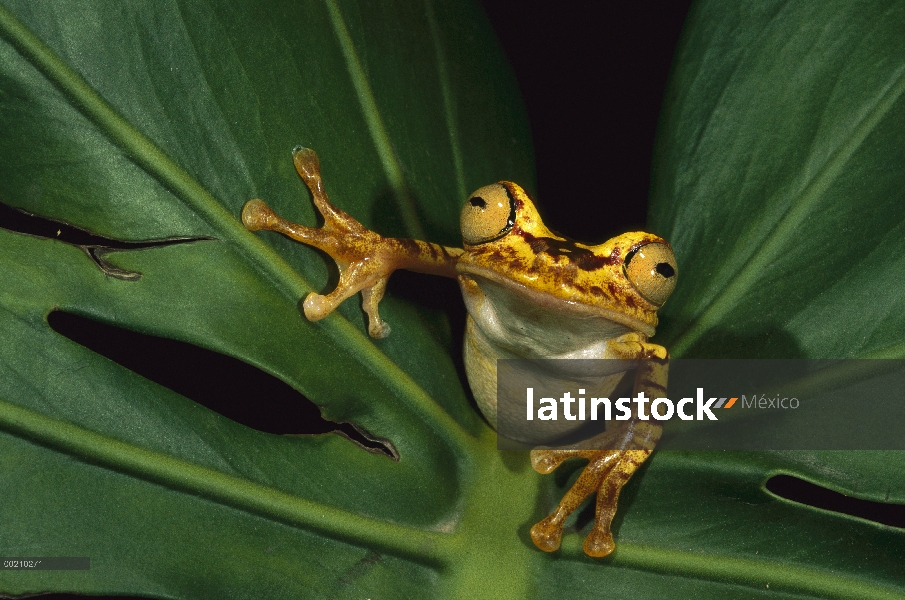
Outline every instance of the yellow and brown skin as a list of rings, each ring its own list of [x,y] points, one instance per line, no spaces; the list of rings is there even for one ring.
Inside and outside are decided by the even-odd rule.
[[[653,243],[669,246],[661,237],[643,232],[629,232],[596,246],[588,246],[554,234],[543,223],[532,201],[519,185],[503,181],[476,191],[467,202],[478,196],[492,194],[499,187],[508,198],[514,214],[505,234],[495,239],[477,244],[464,243],[464,251],[458,258],[457,270],[461,273],[478,274],[497,281],[508,281],[577,305],[596,308],[610,316],[612,320],[637,328],[648,336],[653,334],[657,323],[656,312],[659,306],[644,298],[626,276],[624,265],[625,258],[633,251]]]
[[[312,321],[328,315],[343,301],[361,290],[371,337],[379,338],[389,334],[389,327],[380,319],[377,308],[390,274],[398,268],[458,278],[465,294],[480,294],[475,278],[492,280],[524,295],[527,302],[554,302],[618,323],[632,331],[606,342],[607,356],[641,361],[633,389],[654,398],[664,395],[669,358],[665,348],[647,341],[657,325],[656,311],[675,286],[676,268],[669,245],[659,237],[643,232],[627,233],[592,247],[556,235],[545,227],[530,197],[516,183],[502,182],[481,188],[469,197],[462,212],[463,250],[422,241],[379,236],[330,203],[322,183],[317,155],[311,149],[297,148],[293,154],[294,163],[325,220],[323,228],[312,228],[285,221],[260,200],[250,200],[243,209],[242,221],[249,230],[272,230],[327,252],[336,262],[341,273],[337,288],[327,295],[309,294],[304,301],[304,313]],[[552,514],[531,528],[531,537],[540,550],[551,552],[559,548],[564,520],[591,494],[597,491],[597,518],[583,548],[589,556],[607,556],[614,548],[610,527],[621,488],[651,453],[661,434],[660,424],[635,418],[575,448],[532,450],[532,465],[539,473],[549,473],[569,458],[586,458],[589,464]]]

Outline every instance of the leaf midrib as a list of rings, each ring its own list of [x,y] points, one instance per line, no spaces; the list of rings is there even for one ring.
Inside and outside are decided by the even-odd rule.
[[[103,99],[98,92],[2,5],[0,5],[0,35],[9,41],[28,61],[69,98],[73,100],[77,109],[98,126],[101,131],[118,146],[122,148],[143,168],[176,196],[196,210],[221,238],[229,242],[293,302],[313,291],[313,286],[298,273],[272,248],[259,237],[246,231],[237,218],[214,198],[205,188],[175,163],[147,137],[132,126]],[[355,356],[422,419],[433,433],[445,438],[454,452],[467,463],[474,440],[427,392],[372,343],[345,318],[336,313],[323,321],[321,326]]]
[[[332,538],[359,546],[381,548],[401,557],[438,567],[447,563],[456,542],[453,536],[378,520],[305,499],[271,487],[112,438],[66,422],[46,416],[0,398],[0,428],[85,461],[94,463],[178,490],[200,495],[212,501],[265,517],[272,520],[315,531]]]

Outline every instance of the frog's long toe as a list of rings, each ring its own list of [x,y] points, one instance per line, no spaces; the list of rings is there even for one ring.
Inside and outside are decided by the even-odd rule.
[[[247,202],[243,208],[241,217],[243,225],[250,231],[257,231],[263,229],[270,229],[278,224],[279,218],[273,210],[265,203],[259,199],[254,199]]]
[[[609,527],[607,525],[607,531],[603,531],[595,527],[587,537],[583,546],[584,551],[588,556],[597,557],[605,557],[612,553],[615,549],[615,544],[612,535],[609,531]]]
[[[368,323],[369,335],[375,339],[381,339],[387,337],[391,331],[391,326],[381,319],[378,309],[379,303],[385,292],[388,281],[388,277],[384,277],[380,279],[371,287],[362,289],[362,308],[368,316]]]
[[[568,459],[577,457],[589,459],[598,452],[572,449],[549,449],[539,448],[531,451],[530,456],[532,468],[537,472],[541,474],[548,474],[552,472]]]
[[[530,535],[535,545],[540,549],[546,552],[553,552],[560,548],[563,526],[562,521],[556,519],[555,514],[549,516],[532,527],[530,531]]]
[[[312,321],[317,321],[323,319],[331,313],[334,307],[327,299],[326,296],[315,293],[310,293],[305,299],[303,303],[303,310],[306,318]]]

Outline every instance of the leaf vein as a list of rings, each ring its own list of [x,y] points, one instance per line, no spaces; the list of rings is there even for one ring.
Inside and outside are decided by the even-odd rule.
[[[386,175],[398,203],[406,229],[415,238],[424,239],[425,234],[403,174],[399,160],[394,150],[370,85],[341,12],[334,0],[326,0],[331,22],[345,61],[348,73],[354,87],[373,142],[376,148]]]
[[[271,247],[259,236],[253,235],[244,228],[238,218],[217,201],[214,196],[143,134],[126,121],[98,92],[4,7],[0,4],[0,37],[4,37],[29,61],[75,103],[79,110],[84,114],[152,176],[198,212],[218,233],[218,237],[233,244],[238,252],[258,268],[272,284],[294,302],[313,290],[313,286],[298,273]],[[423,419],[427,427],[447,441],[460,457],[467,457],[474,440],[429,394],[347,320],[337,313],[324,321],[322,326],[346,347],[357,349],[356,357]]]
[[[84,461],[94,463],[178,490],[199,495],[213,501],[294,526],[314,530],[341,541],[367,547],[376,547],[419,562],[440,566],[446,562],[453,541],[449,535],[390,523],[352,513],[293,495],[265,485],[143,448],[41,414],[0,399],[0,429],[64,452]]]
[[[724,316],[757,282],[760,275],[779,254],[796,229],[814,209],[822,196],[839,174],[844,166],[905,91],[905,63],[895,71],[854,128],[791,202],[789,207],[773,230],[722,290],[715,296],[693,324],[673,343],[673,353],[679,357],[698,339]]]
[[[425,0],[425,8],[435,52],[435,58],[438,68],[438,75],[443,103],[444,113],[453,159],[458,198],[465,199],[468,193],[465,182],[464,166],[457,122],[455,115],[455,106],[451,88],[449,74],[446,68],[446,59],[440,35],[440,29],[436,19],[432,0]]]

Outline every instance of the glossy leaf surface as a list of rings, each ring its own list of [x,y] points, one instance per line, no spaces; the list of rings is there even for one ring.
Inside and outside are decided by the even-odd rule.
[[[380,306],[394,333],[380,343],[368,340],[356,301],[317,325],[300,318],[295,303],[310,291],[329,289],[331,266],[324,256],[275,235],[246,232],[237,219],[244,201],[258,196],[298,223],[318,222],[308,196],[291,166],[290,150],[299,143],[318,150],[328,191],[339,206],[382,234],[419,236],[454,246],[460,203],[470,190],[506,178],[532,188],[530,140],[514,85],[479,9],[465,3],[400,2],[64,3],[2,0],[0,18],[0,201],[122,241],[204,236],[212,239],[107,255],[116,266],[143,274],[137,282],[110,278],[74,245],[0,230],[0,555],[91,556],[90,572],[0,572],[0,594],[65,591],[171,598],[350,597],[752,597],[893,597],[902,593],[903,531],[782,501],[762,489],[769,475],[782,471],[869,499],[905,503],[905,462],[897,453],[659,453],[624,491],[616,524],[617,553],[604,561],[585,558],[573,527],[554,556],[535,550],[526,532],[560,498],[569,473],[540,477],[522,453],[500,453],[456,372],[444,317],[392,295]],[[861,356],[893,353],[904,327],[897,321],[901,170],[903,55],[897,50],[905,18],[897,4],[814,8],[807,2],[729,6],[714,1],[695,8],[680,51],[661,136],[650,227],[674,243],[683,280],[664,312],[660,340],[683,356]],[[54,333],[45,317],[58,309],[232,355],[275,375],[320,405],[327,419],[352,422],[394,445],[401,460],[366,452],[340,436],[285,437],[249,430]],[[574,528],[588,527],[586,510]]]

